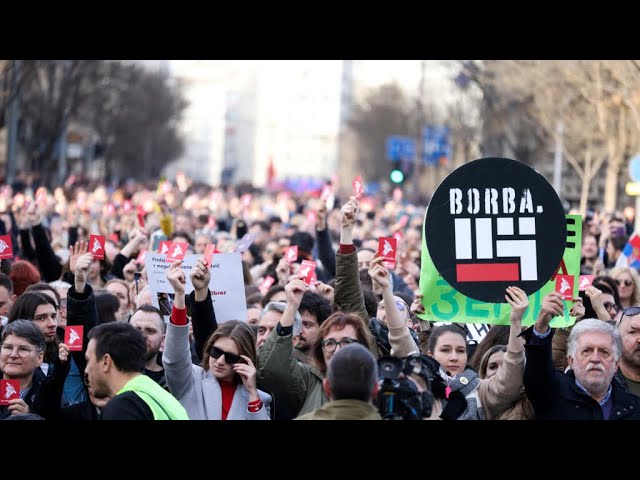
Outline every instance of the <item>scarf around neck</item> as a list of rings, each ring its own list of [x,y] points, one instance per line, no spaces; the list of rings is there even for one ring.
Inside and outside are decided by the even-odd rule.
[[[480,380],[475,371],[469,368],[454,377],[449,377],[441,367],[438,376],[433,386],[433,392],[436,398],[440,399],[442,404],[443,410],[439,418],[446,420],[482,420],[486,419],[482,406],[480,404],[477,392],[480,382]],[[446,395],[449,387],[449,395]]]

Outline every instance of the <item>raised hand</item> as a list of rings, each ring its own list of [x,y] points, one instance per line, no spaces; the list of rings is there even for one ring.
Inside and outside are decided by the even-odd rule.
[[[575,317],[577,322],[583,319],[586,312],[585,308],[583,304],[583,299],[580,297],[572,299],[574,303],[570,310],[570,315]]]
[[[425,308],[422,302],[423,296],[420,292],[419,294],[416,294],[414,299],[411,305],[410,310],[413,314],[424,314],[426,313]]]
[[[69,352],[69,346],[63,343],[58,344],[58,357],[60,361],[60,362],[64,363],[68,360]]]
[[[525,312],[529,305],[529,301],[525,292],[518,287],[511,286],[506,289],[505,298],[512,308],[510,319],[511,323],[520,323]]]
[[[290,272],[290,267],[285,258],[284,257],[280,259],[276,268],[276,272],[278,279],[279,285],[286,285],[289,280]]]
[[[543,298],[542,305],[536,324],[536,330],[541,333],[545,333],[552,318],[558,316],[563,315],[564,309],[564,305],[562,297],[560,293],[554,291],[549,293]]]
[[[132,259],[124,266],[123,271],[123,275],[125,280],[129,283],[133,282],[135,277],[135,273],[137,272],[137,265],[136,260]]]
[[[371,262],[368,272],[371,277],[373,282],[378,285],[378,287],[384,290],[390,288],[390,274],[388,270],[382,263],[384,259],[381,257],[375,257]]]
[[[294,276],[285,287],[285,291],[287,304],[294,305],[297,311],[299,307],[304,294],[308,289],[308,285],[303,281],[301,276]]]
[[[196,262],[191,272],[190,277],[195,290],[195,297],[196,301],[202,301],[210,295],[209,290],[209,285],[211,277],[211,271],[206,265],[205,267],[204,257],[200,257]]]
[[[316,228],[318,231],[322,231],[326,229],[327,225],[327,206],[325,201],[321,201],[316,211]]]
[[[233,370],[239,375],[243,383],[249,394],[250,401],[258,399],[257,391],[256,374],[257,372],[255,366],[249,357],[243,355],[239,356],[247,363],[237,363],[232,366]]]
[[[93,262],[93,254],[89,253],[84,253],[78,257],[75,261],[74,279],[75,285],[75,289],[77,293],[83,293],[85,288],[90,267]]]
[[[319,281],[315,283],[315,287],[318,293],[325,298],[330,302],[334,302],[334,288],[329,285]]]
[[[88,241],[79,241],[74,245],[69,247],[69,251],[70,271],[75,273],[76,267],[76,263],[78,259],[84,254],[88,252]]]
[[[341,222],[342,228],[351,228],[355,225],[356,219],[356,215],[358,212],[358,204],[356,198],[353,196],[351,196],[349,201],[342,206],[341,211]]]
[[[180,295],[184,296],[185,289],[186,283],[186,277],[184,272],[181,266],[183,262],[179,260],[172,263],[166,275],[167,279],[173,288],[176,296]]]

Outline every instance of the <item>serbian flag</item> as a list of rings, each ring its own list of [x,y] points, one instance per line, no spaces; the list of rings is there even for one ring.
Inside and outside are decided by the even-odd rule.
[[[627,265],[633,268],[640,269],[640,236],[634,232],[623,249],[621,257],[624,255]]]

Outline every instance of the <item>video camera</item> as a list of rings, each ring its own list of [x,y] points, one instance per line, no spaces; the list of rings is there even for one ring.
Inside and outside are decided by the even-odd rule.
[[[438,368],[432,359],[425,355],[416,354],[403,359],[389,356],[378,358],[378,373],[380,384],[380,388],[377,398],[376,404],[383,419],[421,420],[431,415],[434,399],[431,389],[431,385]],[[411,377],[417,376],[425,382],[425,389],[421,392],[417,384]]]

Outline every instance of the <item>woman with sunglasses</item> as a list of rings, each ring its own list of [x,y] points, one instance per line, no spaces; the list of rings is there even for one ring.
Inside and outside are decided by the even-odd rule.
[[[257,358],[255,346],[255,336],[251,327],[243,321],[228,321],[221,324],[205,343],[201,367],[192,364],[189,340],[189,322],[186,316],[185,295],[186,278],[180,260],[171,264],[167,277],[175,292],[175,300],[166,335],[163,363],[166,378],[170,391],[183,406],[192,420],[269,420],[271,397],[256,388],[256,372]]]
[[[636,270],[630,267],[616,267],[610,271],[609,276],[614,279],[618,286],[618,292],[622,309],[623,309],[640,304],[640,278]]]

